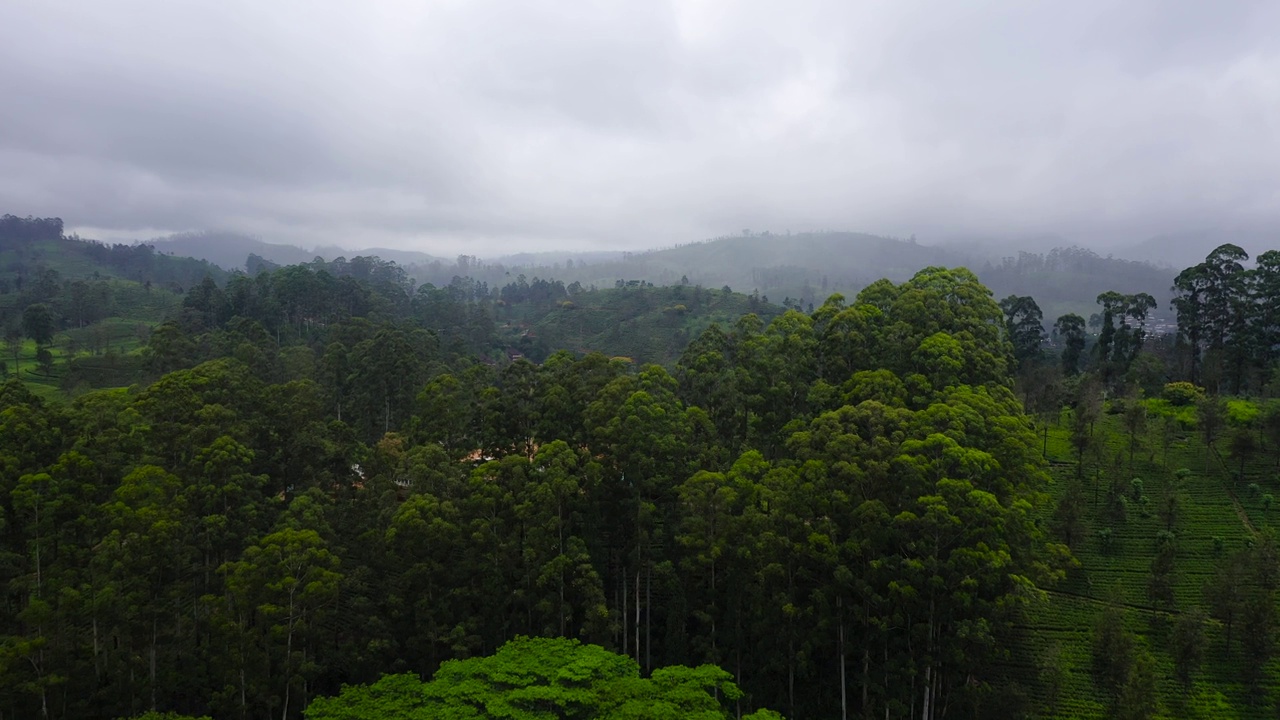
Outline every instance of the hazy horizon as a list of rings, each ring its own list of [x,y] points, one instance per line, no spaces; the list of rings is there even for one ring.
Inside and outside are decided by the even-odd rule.
[[[229,2],[200,7],[148,1],[103,5],[14,4],[0,29],[0,87],[11,100],[0,118],[0,212],[63,217],[70,231],[105,240],[146,240],[176,232],[226,228],[280,244],[416,250],[446,257],[550,251],[644,250],[750,230],[780,233],[829,229],[908,237],[933,245],[981,238],[1010,243],[1051,236],[1104,253],[1163,235],[1254,236],[1280,228],[1280,137],[1273,122],[1280,103],[1280,6],[1259,2],[1220,4],[1143,0],[1121,6],[1097,1],[1049,8],[1021,3],[849,5],[815,2],[787,6],[690,1],[663,5],[441,3],[346,7],[334,4]]]

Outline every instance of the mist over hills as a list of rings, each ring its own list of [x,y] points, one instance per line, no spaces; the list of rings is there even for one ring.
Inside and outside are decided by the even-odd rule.
[[[1280,228],[1264,226],[1229,225],[1213,228],[1204,228],[1154,236],[1140,242],[1116,248],[1115,256],[1145,261],[1180,269],[1201,262],[1210,251],[1226,242],[1240,246],[1253,256],[1274,246],[1280,235]]]
[[[1063,237],[1051,234],[1011,238],[966,237],[935,245],[859,232],[747,233],[638,252],[608,251],[551,251],[482,258],[463,254],[451,260],[420,252],[385,248],[350,249],[330,246],[310,250],[292,245],[276,244],[233,232],[212,231],[176,234],[153,242],[159,251],[203,259],[228,269],[244,269],[250,253],[278,266],[310,262],[315,258],[374,256],[400,264],[417,282],[445,286],[456,277],[469,277],[494,287],[540,278],[605,288],[635,280],[662,286],[684,284],[715,288],[727,287],[802,309],[825,300],[833,292],[851,295],[881,277],[901,283],[926,266],[965,266],[976,272],[997,298],[1013,294],[1033,296],[1043,309],[1047,324],[1068,311],[1087,316],[1096,311],[1095,296],[1111,289],[1150,293],[1160,303],[1155,317],[1166,315],[1175,270],[1199,262],[1219,241],[1220,233],[1191,233],[1174,238],[1154,238],[1130,246],[1123,257],[1161,258],[1159,263],[1102,255],[1093,250],[1073,246]]]
[[[571,266],[568,258],[562,267],[520,266],[521,270],[545,269],[562,273],[566,281],[578,281],[584,284],[608,285],[618,280],[638,279],[662,285],[685,283],[710,287],[729,286],[737,290],[755,290],[766,294],[811,300],[841,289],[859,288],[882,277],[902,281],[924,266],[960,264],[969,259],[950,251],[895,239],[853,232],[831,232],[782,235],[767,233],[709,240],[642,252],[624,253],[619,257],[593,262],[581,257]]]
[[[1168,309],[1169,289],[1176,271],[1148,263],[1103,256],[1080,247],[1052,247],[1034,252],[1006,247],[1000,255],[983,245],[931,246],[907,240],[850,232],[767,234],[722,238],[650,251],[590,259],[578,254],[518,256],[502,259],[513,263],[462,258],[462,264],[434,263],[407,268],[421,283],[448,284],[453,276],[468,276],[495,286],[519,281],[520,276],[581,283],[585,287],[608,287],[634,280],[662,285],[691,284],[757,294],[771,301],[805,309],[837,292],[851,296],[880,277],[901,283],[926,266],[967,267],[974,271],[999,299],[1011,294],[1032,295],[1042,307],[1048,325],[1060,315],[1073,311],[1086,317],[1097,311],[1095,299],[1102,292],[1115,289],[1152,294],[1159,302],[1158,318]]]
[[[228,270],[244,270],[248,255],[254,254],[280,265],[297,264],[311,261],[317,254],[296,246],[273,244],[239,233],[227,231],[201,231],[176,234],[148,241],[159,252],[180,256],[187,256],[205,260]]]
[[[1047,327],[1061,314],[1076,313],[1087,318],[1097,311],[1096,296],[1109,290],[1149,293],[1159,303],[1152,316],[1156,322],[1172,322],[1171,285],[1178,270],[1198,263],[1215,247],[1227,241],[1239,244],[1252,254],[1261,251],[1276,233],[1262,227],[1221,227],[1153,237],[1108,251],[1075,246],[1065,237],[1050,233],[1021,236],[963,236],[932,244],[859,232],[747,233],[641,251],[561,251],[525,252],[486,258],[465,254],[448,259],[417,251],[388,248],[349,249],[331,245],[311,250],[293,245],[271,243],[236,232],[212,231],[181,233],[150,241],[161,253],[202,259],[226,269],[243,270],[251,253],[275,265],[309,263],[317,257],[330,261],[339,257],[374,256],[397,263],[416,281],[445,287],[456,277],[468,277],[494,288],[537,278],[606,289],[632,280],[659,285],[689,285],[730,289],[758,296],[767,301],[805,309],[837,292],[850,296],[880,277],[901,283],[926,266],[969,267],[999,299],[1013,294],[1033,296],[1042,309]]]
[[[160,252],[177,256],[187,256],[205,260],[228,270],[245,270],[247,258],[252,254],[277,265],[290,265],[310,262],[318,256],[329,261],[339,257],[374,256],[403,265],[424,264],[442,259],[422,252],[385,248],[369,248],[354,251],[331,245],[310,250],[295,245],[271,243],[237,232],[212,230],[180,233],[147,241]]]
[[[319,256],[328,261],[340,257],[352,258],[358,256],[368,257],[372,256],[406,266],[446,261],[442,258],[418,251],[404,250],[378,247],[364,248],[354,251],[335,246],[317,247],[313,256]]]

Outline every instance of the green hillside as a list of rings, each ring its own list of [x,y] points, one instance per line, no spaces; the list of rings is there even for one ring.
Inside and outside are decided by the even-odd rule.
[[[1262,688],[1252,693],[1244,679],[1253,662],[1242,648],[1243,623],[1237,620],[1230,652],[1226,649],[1226,628],[1219,618],[1208,621],[1203,661],[1188,688],[1175,679],[1171,631],[1178,618],[1198,607],[1207,609],[1207,588],[1234,553],[1256,544],[1280,522],[1280,509],[1271,505],[1272,494],[1280,490],[1273,453],[1255,452],[1246,459],[1242,478],[1233,478],[1238,459],[1206,447],[1199,433],[1174,421],[1151,419],[1129,466],[1129,437],[1120,414],[1104,415],[1094,432],[1100,444],[1087,456],[1082,479],[1078,480],[1068,410],[1048,432],[1048,451],[1054,478],[1049,510],[1061,504],[1074,483],[1081,483],[1084,511],[1073,553],[1081,564],[1034,609],[1024,635],[1030,641],[1012,661],[1037,690],[1029,705],[1050,718],[1112,718],[1111,698],[1092,672],[1094,629],[1105,609],[1115,603],[1123,609],[1124,625],[1155,658],[1162,718],[1274,718],[1280,691],[1275,660],[1267,661]],[[1170,524],[1159,508],[1170,493],[1180,500],[1172,527],[1176,556],[1172,577],[1173,607],[1159,608],[1149,592],[1152,562]],[[1126,496],[1127,518],[1121,522],[1108,507],[1111,485]],[[1056,694],[1046,678],[1060,672],[1061,684]],[[1054,525],[1052,513],[1046,512],[1043,522]]]
[[[130,383],[127,369],[137,364],[131,354],[145,341],[150,327],[178,311],[186,291],[208,277],[222,283],[228,274],[204,261],[158,254],[148,245],[109,245],[65,235],[59,218],[18,218],[7,214],[0,218],[0,334],[5,338],[4,372],[22,379],[31,391],[45,398],[55,397],[62,390]],[[48,310],[50,325],[45,366],[37,362],[37,348],[23,321],[24,312],[34,305]]]
[[[19,218],[6,214],[0,220],[0,290],[7,292],[21,292],[26,284],[39,281],[42,272],[53,270],[64,280],[113,278],[179,289],[189,288],[208,275],[223,282],[227,275],[222,269],[205,261],[187,257],[179,257],[158,253],[151,244],[108,244],[62,234],[62,220],[58,218]]]

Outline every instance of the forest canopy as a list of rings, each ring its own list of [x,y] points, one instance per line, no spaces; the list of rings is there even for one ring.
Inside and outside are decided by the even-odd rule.
[[[1036,437],[1013,391],[1014,358],[1000,306],[968,270],[928,268],[903,284],[875,282],[850,302],[836,295],[810,314],[789,310],[767,322],[752,313],[701,332],[671,369],[589,354],[554,353],[539,365],[519,357],[488,365],[467,350],[465,298],[429,294],[453,305],[403,303],[431,323],[416,327],[395,309],[403,282],[393,274],[325,279],[324,271],[303,266],[191,289],[180,318],[154,331],[143,358],[155,382],[85,394],[67,406],[42,402],[13,380],[0,390],[4,515],[4,637],[0,707],[23,716],[124,717],[150,709],[225,717],[296,717],[319,698],[390,675],[439,676],[450,660],[493,656],[516,636],[575,638],[615,653],[649,683],[676,682],[659,668],[717,666],[688,677],[720,687],[745,712],[768,706],[795,718],[848,712],[939,717],[945,707],[991,708],[1013,680],[1004,665],[1018,618],[1071,562],[1064,547],[1047,541],[1036,520],[1046,476]],[[309,290],[314,282],[334,283],[334,293]]]
[[[1266,707],[1275,682],[1277,541],[1270,530],[1280,429],[1273,252],[1254,260],[1225,244],[1170,281],[1173,302],[1141,290],[1148,285],[1099,285],[1117,265],[1091,255],[1024,256],[1000,269],[1033,279],[1064,263],[1095,276],[1095,301],[1056,318],[1029,293],[998,301],[969,270],[928,267],[900,284],[882,280],[816,305],[789,297],[622,278],[602,289],[519,274],[493,286],[469,276],[420,285],[398,265],[368,256],[284,266],[260,261],[252,273],[202,274],[199,262],[61,236],[60,223],[6,218],[16,241],[3,246],[0,320],[7,324],[0,385],[0,713],[46,717],[294,718],[397,687],[414,699],[456,661],[503,664],[530,641],[635,663],[627,688],[690,672],[719,704],[707,712],[783,711],[786,715],[1149,717],[1162,711],[1250,716]]]

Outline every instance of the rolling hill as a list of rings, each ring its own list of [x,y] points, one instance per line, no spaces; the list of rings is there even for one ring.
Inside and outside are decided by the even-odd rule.
[[[224,231],[202,231],[176,234],[148,241],[160,252],[175,256],[186,256],[205,260],[228,270],[246,270],[246,259],[252,254],[280,266],[307,263],[318,257],[329,260],[341,257],[374,256],[403,265],[431,263],[442,259],[421,252],[382,248],[370,248],[350,250],[334,246],[321,247],[311,250],[293,245],[270,243],[239,233]]]
[[[611,256],[599,254],[540,254],[508,257],[501,260],[414,266],[408,269],[418,280],[446,286],[453,276],[469,276],[497,288],[518,280],[520,275],[605,288],[634,279],[659,285],[689,284],[702,287],[729,288],[806,309],[810,303],[818,306],[833,292],[850,296],[882,276],[898,283],[930,265],[970,267],[999,299],[1011,294],[1030,295],[1042,306],[1047,326],[1067,311],[1087,316],[1097,311],[1096,297],[1107,290],[1150,293],[1160,304],[1154,318],[1170,316],[1168,301],[1175,269],[1101,255],[1077,247],[1057,248],[1045,254],[1023,252],[1004,258],[954,248],[927,246],[908,241],[857,233],[805,233],[784,236],[767,234],[722,238],[663,249]]]

